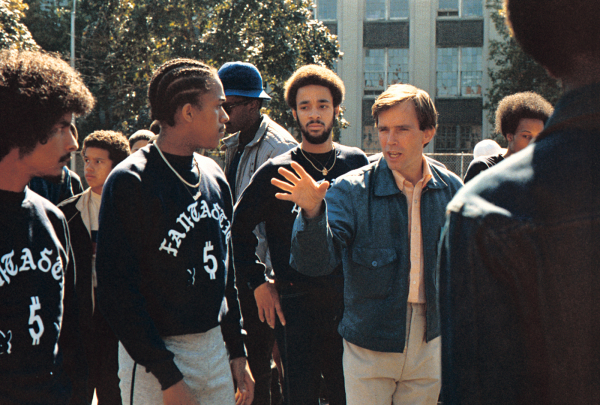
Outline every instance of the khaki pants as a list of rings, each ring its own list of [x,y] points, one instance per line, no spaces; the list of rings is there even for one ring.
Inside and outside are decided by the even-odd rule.
[[[163,338],[167,349],[174,353],[174,361],[184,376],[184,380],[191,389],[198,401],[203,405],[235,405],[233,382],[227,353],[221,332],[221,328],[218,326],[204,333]],[[161,387],[157,379],[142,366],[138,364],[136,369],[135,378],[133,405],[163,405],[163,401]],[[119,344],[119,373],[121,393],[123,405],[130,405],[131,383],[134,362],[120,342]]]
[[[377,352],[362,348],[344,340],[343,362],[346,392],[348,405],[416,405],[437,404],[441,386],[441,337],[434,339],[428,343],[425,342],[425,329],[426,321],[424,304],[409,304],[407,310],[407,335],[404,353]]]

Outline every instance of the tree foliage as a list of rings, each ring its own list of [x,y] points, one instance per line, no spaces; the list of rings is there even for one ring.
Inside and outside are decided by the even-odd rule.
[[[30,50],[35,50],[39,48],[33,39],[26,25],[21,21],[24,16],[24,12],[29,7],[21,0],[0,0],[0,49],[10,49],[12,48]]]
[[[202,60],[218,69],[225,62],[239,60],[255,64],[261,72],[264,81],[273,100],[266,107],[269,114],[282,125],[293,126],[293,118],[283,99],[283,84],[296,68],[307,63],[318,63],[331,68],[334,60],[339,56],[339,44],[322,23],[312,19],[312,0],[87,0],[78,4],[77,15],[76,66],[82,73],[87,84],[97,99],[97,107],[91,115],[78,123],[83,135],[100,128],[120,130],[127,134],[141,128],[147,128],[150,122],[147,100],[147,86],[154,69],[167,60],[177,57],[186,57]],[[54,10],[54,16],[43,16],[53,21],[53,27],[63,27],[62,34],[58,32],[51,34],[55,42],[51,43],[39,24],[32,31],[38,41],[49,46],[62,43],[63,54],[68,55],[69,28],[65,26],[65,16],[70,9]],[[32,8],[42,0],[29,0]]]
[[[522,50],[511,34],[505,22],[505,14],[503,9],[502,0],[487,0],[487,7],[490,11],[492,21],[502,40],[490,40],[489,47],[489,55],[495,66],[489,70],[491,85],[488,90],[484,108],[488,110],[488,116],[490,123],[494,123],[497,104],[506,96],[517,92],[530,91],[538,93],[554,105],[560,96],[561,90],[558,82],[547,74],[546,70]],[[500,135],[498,139],[504,143],[504,138]]]

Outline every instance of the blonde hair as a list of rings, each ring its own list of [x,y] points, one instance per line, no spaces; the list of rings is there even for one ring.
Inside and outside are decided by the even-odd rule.
[[[372,108],[372,113],[376,126],[378,122],[378,117],[380,113],[385,111],[408,100],[413,102],[419,124],[419,129],[422,131],[430,128],[437,129],[437,122],[438,114],[433,102],[428,93],[409,84],[396,84],[391,86],[380,95],[376,100]]]

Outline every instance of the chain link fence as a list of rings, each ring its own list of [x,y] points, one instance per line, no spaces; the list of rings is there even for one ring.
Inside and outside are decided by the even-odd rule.
[[[470,163],[473,159],[473,153],[426,153],[427,156],[436,160],[442,163],[446,166],[448,170],[452,171],[462,179],[463,179],[466,172]]]

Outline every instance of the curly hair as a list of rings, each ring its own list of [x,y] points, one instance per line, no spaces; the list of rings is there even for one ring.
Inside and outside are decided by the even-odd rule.
[[[92,147],[106,150],[109,154],[109,158],[112,162],[112,167],[114,167],[130,155],[130,150],[129,143],[126,137],[120,132],[105,130],[99,130],[93,132],[86,137],[83,142],[82,153],[84,155],[87,148]]]
[[[419,124],[420,131],[431,128],[436,129],[438,124],[438,114],[434,104],[428,93],[409,84],[396,84],[391,86],[378,97],[372,107],[372,115],[376,124],[378,123],[378,117],[380,113],[385,111],[408,100],[413,101]]]
[[[540,120],[545,124],[548,119],[553,112],[553,108],[550,103],[537,93],[531,92],[517,93],[507,96],[500,101],[496,111],[495,130],[506,138],[507,134],[514,134],[519,124],[521,119],[536,119]]]
[[[2,131],[0,138],[0,159],[4,158],[13,148],[18,148],[21,156],[26,155],[32,151],[38,143],[48,142],[51,128],[66,114],[84,115],[90,112],[94,106],[95,100],[77,72],[59,58],[43,52],[8,50],[2,50],[0,54],[0,125]]]
[[[574,66],[575,58],[579,56],[590,58],[598,63],[600,59],[600,31],[597,24],[600,19],[600,2],[592,0],[505,0],[505,7],[507,11],[507,20],[514,34],[515,38],[525,52],[529,54],[555,76],[560,77],[569,74]]]
[[[345,87],[343,82],[336,73],[324,67],[317,65],[305,65],[294,72],[290,78],[286,82],[284,86],[286,102],[291,109],[296,110],[296,98],[298,90],[303,87],[311,85],[317,85],[325,87],[330,90],[333,100],[334,107],[339,106],[343,101],[345,93]]]
[[[155,71],[149,85],[148,95],[152,119],[164,122],[171,126],[175,125],[174,117],[178,107],[189,103],[200,107],[198,97],[210,90],[210,80],[216,78],[218,81],[217,70],[201,62],[191,59],[177,58],[166,62]]]

